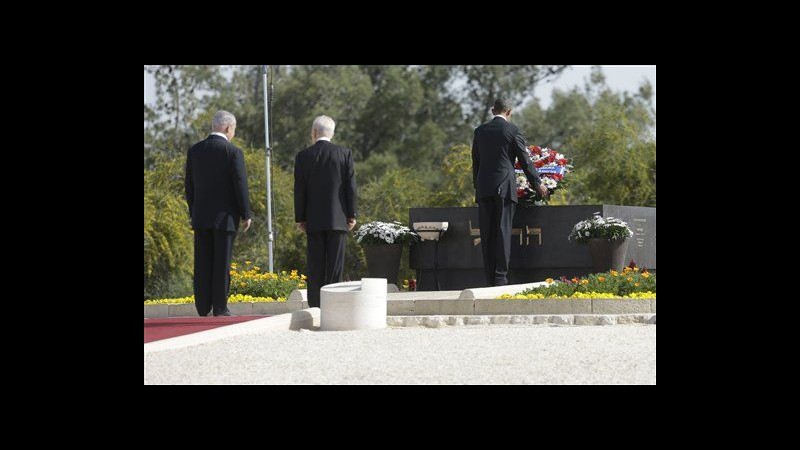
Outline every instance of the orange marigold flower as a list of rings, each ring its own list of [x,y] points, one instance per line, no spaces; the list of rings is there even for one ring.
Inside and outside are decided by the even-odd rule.
[[[603,282],[605,281],[605,277],[601,276],[599,276],[598,279],[598,281]]]

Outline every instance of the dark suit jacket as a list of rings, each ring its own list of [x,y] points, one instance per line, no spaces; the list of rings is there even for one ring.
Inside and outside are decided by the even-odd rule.
[[[527,144],[517,126],[500,117],[496,117],[491,121],[486,123],[475,129],[472,149],[473,169],[473,183],[476,190],[476,201],[481,198],[497,196],[517,202],[516,181],[514,166],[516,157],[521,162],[522,168],[533,188],[540,184],[540,179],[526,150]]]
[[[220,136],[210,134],[208,138],[192,146],[187,153],[185,185],[186,196],[193,229],[210,229],[228,231],[236,231],[240,221],[251,218],[247,177],[243,154],[241,150]]]
[[[356,187],[353,158],[351,150],[320,139],[315,144],[296,154],[294,175],[295,181],[295,222],[306,222],[307,232],[314,232],[328,230],[348,230],[346,219],[356,217],[357,210]]]

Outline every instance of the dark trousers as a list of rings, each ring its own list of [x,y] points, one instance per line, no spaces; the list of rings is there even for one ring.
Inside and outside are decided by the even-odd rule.
[[[512,224],[514,212],[516,204],[509,199],[496,196],[478,199],[479,219],[482,249],[487,286],[500,286],[509,284],[508,277],[510,255]]]
[[[218,230],[196,229],[194,233],[194,287],[195,303],[197,311],[200,316],[206,316],[212,309],[216,313],[221,313],[227,310],[227,304],[230,281],[230,265],[233,245],[236,233]]]
[[[308,307],[320,307],[320,291],[321,287],[328,284],[341,282],[344,264],[345,248],[348,233],[344,231],[329,230],[307,233],[308,248],[307,253],[307,265],[308,269],[307,284]]]

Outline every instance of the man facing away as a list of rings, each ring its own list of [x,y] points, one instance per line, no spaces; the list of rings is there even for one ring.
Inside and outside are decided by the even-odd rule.
[[[244,232],[251,226],[251,214],[246,170],[242,151],[229,141],[235,136],[236,119],[230,112],[220,110],[213,117],[211,134],[204,140],[191,147],[187,153],[185,186],[186,196],[194,234],[194,290],[196,310],[200,316],[206,316],[213,310],[213,316],[231,316],[227,307],[230,279],[230,268],[232,248],[240,220],[245,222]]]
[[[311,134],[313,145],[299,152],[295,157],[294,186],[295,218],[299,228],[307,234],[308,306],[313,307],[320,307],[320,288],[325,285],[341,281],[343,269],[347,234],[356,224],[356,186],[352,153],[350,149],[335,145],[330,142],[334,134],[335,122],[328,116],[322,115],[314,118]]]
[[[492,112],[496,116],[490,121],[475,129],[472,149],[473,169],[473,183],[476,190],[476,204],[478,202],[481,242],[487,286],[500,286],[508,284],[512,224],[515,206],[518,201],[514,165],[516,157],[520,162],[523,170],[530,184],[544,197],[549,192],[541,182],[526,149],[527,145],[518,127],[510,122],[512,105],[508,98],[496,99]]]

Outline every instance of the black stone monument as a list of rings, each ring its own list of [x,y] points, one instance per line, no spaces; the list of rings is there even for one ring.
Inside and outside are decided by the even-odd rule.
[[[634,260],[638,267],[656,271],[656,208],[607,205],[581,205],[577,206],[545,206],[530,208],[517,208],[514,217],[509,281],[514,284],[542,281],[547,278],[582,276],[592,272],[592,263],[587,245],[569,241],[568,236],[576,223],[592,217],[595,212],[600,212],[603,217],[616,217],[626,221],[634,234],[629,240],[625,261]],[[477,207],[465,208],[410,208],[410,225],[416,222],[449,221],[449,228],[440,241],[438,247],[438,278],[442,290],[458,290],[484,286],[485,280],[481,249]],[[424,241],[412,245],[409,254],[411,268],[418,271],[418,290],[436,290],[434,279],[434,241]]]

